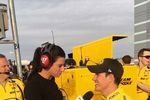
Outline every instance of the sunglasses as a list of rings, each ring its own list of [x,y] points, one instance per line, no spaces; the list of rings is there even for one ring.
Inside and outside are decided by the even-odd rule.
[[[144,58],[149,59],[150,57],[150,56],[140,56],[142,57],[146,57]]]

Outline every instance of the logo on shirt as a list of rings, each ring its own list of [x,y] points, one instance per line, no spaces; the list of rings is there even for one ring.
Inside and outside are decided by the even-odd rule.
[[[132,81],[132,79],[130,78],[122,78],[120,84],[125,85],[131,85]]]
[[[113,99],[115,97],[121,93],[117,92],[115,93],[110,97],[109,96],[109,100]]]

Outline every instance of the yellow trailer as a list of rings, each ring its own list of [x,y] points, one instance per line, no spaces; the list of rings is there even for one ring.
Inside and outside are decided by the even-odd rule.
[[[95,85],[94,81],[92,81],[94,74],[90,72],[87,68],[75,68],[73,69],[66,69],[59,78],[56,78],[56,83],[58,83],[58,85],[63,94],[64,97],[65,95],[65,100],[75,100],[78,96],[82,96],[89,91],[91,91],[95,94],[94,95],[91,100],[103,100],[101,95],[100,93],[95,91]],[[119,87],[122,87],[126,94],[128,94],[132,99],[133,100],[139,100],[137,99],[136,99],[137,79],[137,75],[138,69],[137,71],[137,66],[125,66],[124,68],[124,72],[121,83],[120,83]]]
[[[100,93],[96,92],[94,89],[95,85],[93,81],[92,82],[92,78],[94,75],[93,73],[89,72],[86,66],[79,66],[79,64],[80,60],[84,60],[87,56],[90,60],[89,63],[86,65],[94,65],[97,63],[98,63],[105,58],[112,58],[113,54],[112,55],[113,45],[113,41],[128,37],[125,35],[114,35],[107,37],[99,40],[78,46],[74,47],[73,50],[73,57],[77,63],[78,67],[71,69],[66,69],[59,78],[56,78],[56,81],[63,94],[66,98],[65,100],[74,100],[79,96],[83,96],[86,92],[91,91],[95,94],[91,100],[102,100],[101,97]],[[134,98],[136,97],[136,89],[137,75],[137,71],[135,66],[126,66],[128,67],[124,67],[124,72],[120,86],[124,88],[125,92],[135,100]]]
[[[113,42],[120,39],[128,37],[125,35],[113,35],[111,36],[110,36],[94,41],[81,45],[77,46],[72,49],[73,53],[73,58],[76,62],[78,67],[79,65],[79,63],[82,59],[83,63],[85,59],[88,58],[89,58],[89,63],[88,61],[87,65],[95,65],[97,63],[101,63],[99,62],[105,58],[112,58],[113,56]]]

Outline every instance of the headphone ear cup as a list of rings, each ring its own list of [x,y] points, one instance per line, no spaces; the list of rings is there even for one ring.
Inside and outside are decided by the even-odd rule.
[[[50,60],[48,55],[46,54],[45,54],[41,56],[41,64],[43,68],[49,68],[50,64],[51,64],[51,60]]]

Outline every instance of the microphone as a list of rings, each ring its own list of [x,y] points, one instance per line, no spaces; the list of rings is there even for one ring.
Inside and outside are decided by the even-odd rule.
[[[83,99],[86,100],[91,100],[91,99],[93,96],[94,95],[92,91],[90,91],[86,92],[83,96]]]
[[[0,72],[0,74],[5,74],[9,75],[11,73],[9,72]]]
[[[85,100],[81,97],[83,96],[79,96],[74,100]]]
[[[86,92],[83,96],[84,97],[81,96],[79,96],[75,99],[78,100],[91,100],[91,99],[93,96],[94,95],[92,91],[90,91]]]

